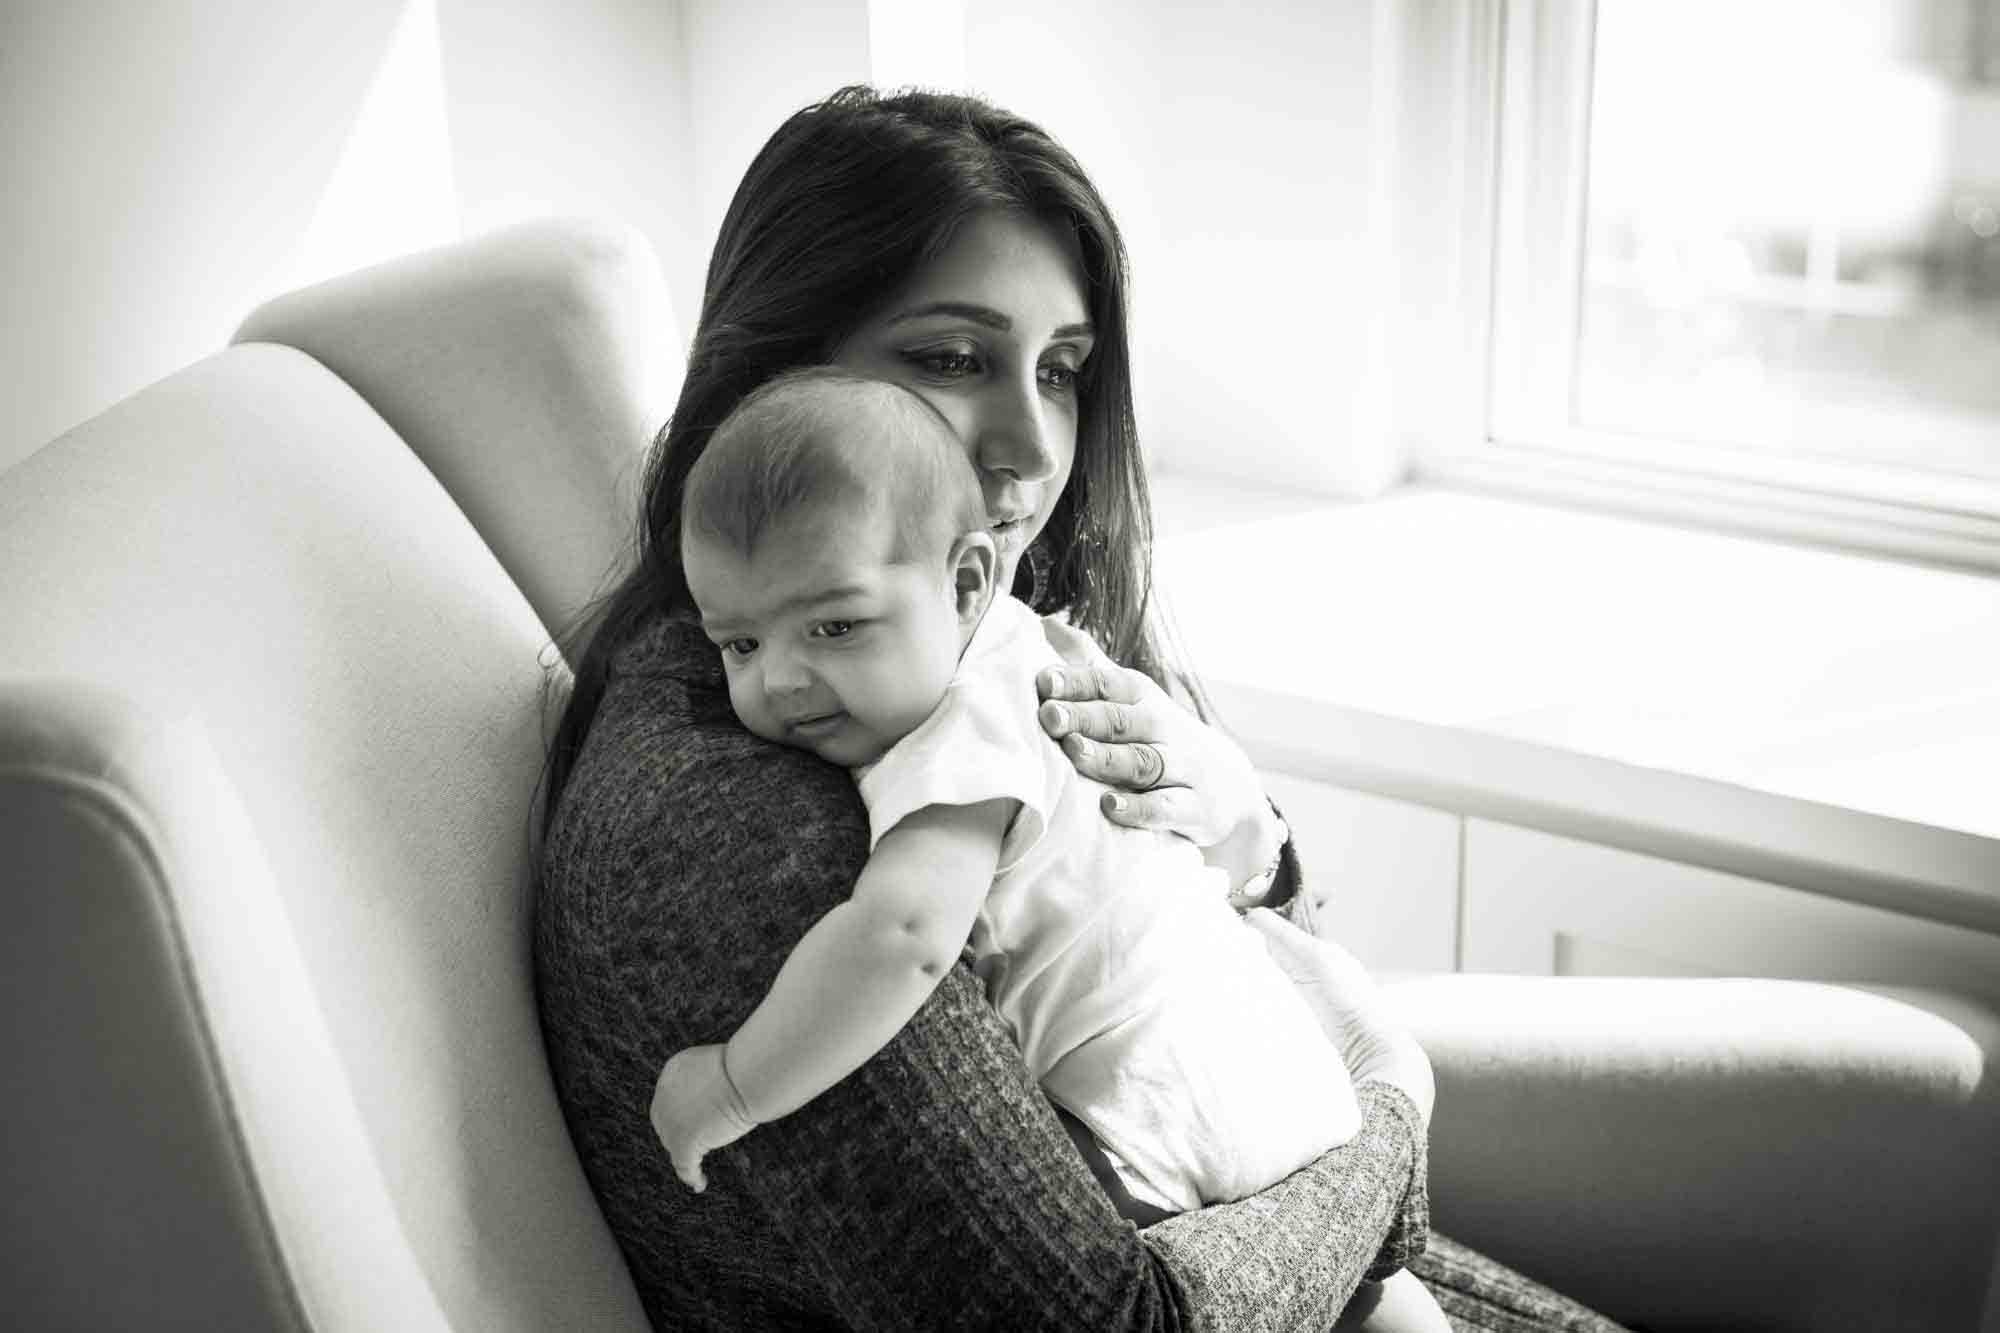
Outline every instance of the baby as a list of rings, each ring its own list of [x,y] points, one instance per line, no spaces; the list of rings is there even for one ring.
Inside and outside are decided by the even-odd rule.
[[[1077,635],[996,589],[997,556],[977,478],[949,424],[915,393],[828,369],[785,375],[752,394],[716,432],[686,481],[681,542],[688,587],[722,659],[733,709],[750,732],[853,769],[870,816],[871,855],[849,900],[816,922],[784,963],[769,993],[727,1042],[676,1053],[659,1076],[652,1117],[683,1181],[702,1190],[701,1156],[805,1104],[864,1063],[897,1033],[964,950],[1044,1091],[1090,1128],[1134,1199],[1171,1213],[1251,1195],[1348,1139],[1361,1124],[1350,1077],[1307,1004],[1227,901],[1260,867],[1212,868],[1184,837],[1112,824],[1099,813],[1102,785],[1079,774],[1037,722],[1036,672],[1060,660],[1050,641]]]

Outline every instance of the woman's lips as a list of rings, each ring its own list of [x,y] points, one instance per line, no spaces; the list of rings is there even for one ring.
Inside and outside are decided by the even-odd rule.
[[[1024,541],[1029,522],[1029,516],[1021,515],[991,523],[989,527],[997,542],[1004,544],[1019,545]]]

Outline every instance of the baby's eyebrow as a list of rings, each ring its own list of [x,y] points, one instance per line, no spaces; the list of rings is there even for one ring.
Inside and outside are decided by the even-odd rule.
[[[825,603],[864,596],[868,590],[864,585],[849,583],[822,589],[809,589],[785,600],[776,608],[780,612],[787,612],[819,605]]]
[[[726,614],[714,615],[703,612],[697,607],[699,622],[704,632],[712,635],[739,630],[742,623],[741,619]]]
[[[850,582],[822,588],[808,588],[782,601],[768,611],[768,616],[779,616],[833,602],[865,597],[871,591],[863,584]],[[712,617],[704,613],[701,617],[701,625],[704,633],[711,638],[734,637],[743,627],[744,621],[726,616]]]

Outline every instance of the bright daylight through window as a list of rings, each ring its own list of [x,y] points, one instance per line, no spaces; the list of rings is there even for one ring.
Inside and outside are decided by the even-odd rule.
[[[2000,5],[1991,0],[1847,0],[1843,3],[1658,4],[1652,0],[1605,0],[1597,6],[1591,81],[1583,269],[1573,414],[1583,427],[2000,479]]]
[[[1445,460],[1463,475],[1495,484],[1540,487],[1799,539],[2000,570],[2000,100],[2000,0],[1597,0],[1507,0],[1492,39],[1493,203],[1487,446]]]

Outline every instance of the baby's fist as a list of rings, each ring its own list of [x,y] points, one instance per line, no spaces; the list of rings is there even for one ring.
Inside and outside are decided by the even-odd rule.
[[[707,1153],[739,1139],[756,1126],[727,1075],[723,1062],[723,1044],[697,1046],[677,1053],[668,1060],[657,1080],[650,1112],[651,1121],[678,1177],[695,1192],[704,1191],[706,1183],[700,1164]]]

